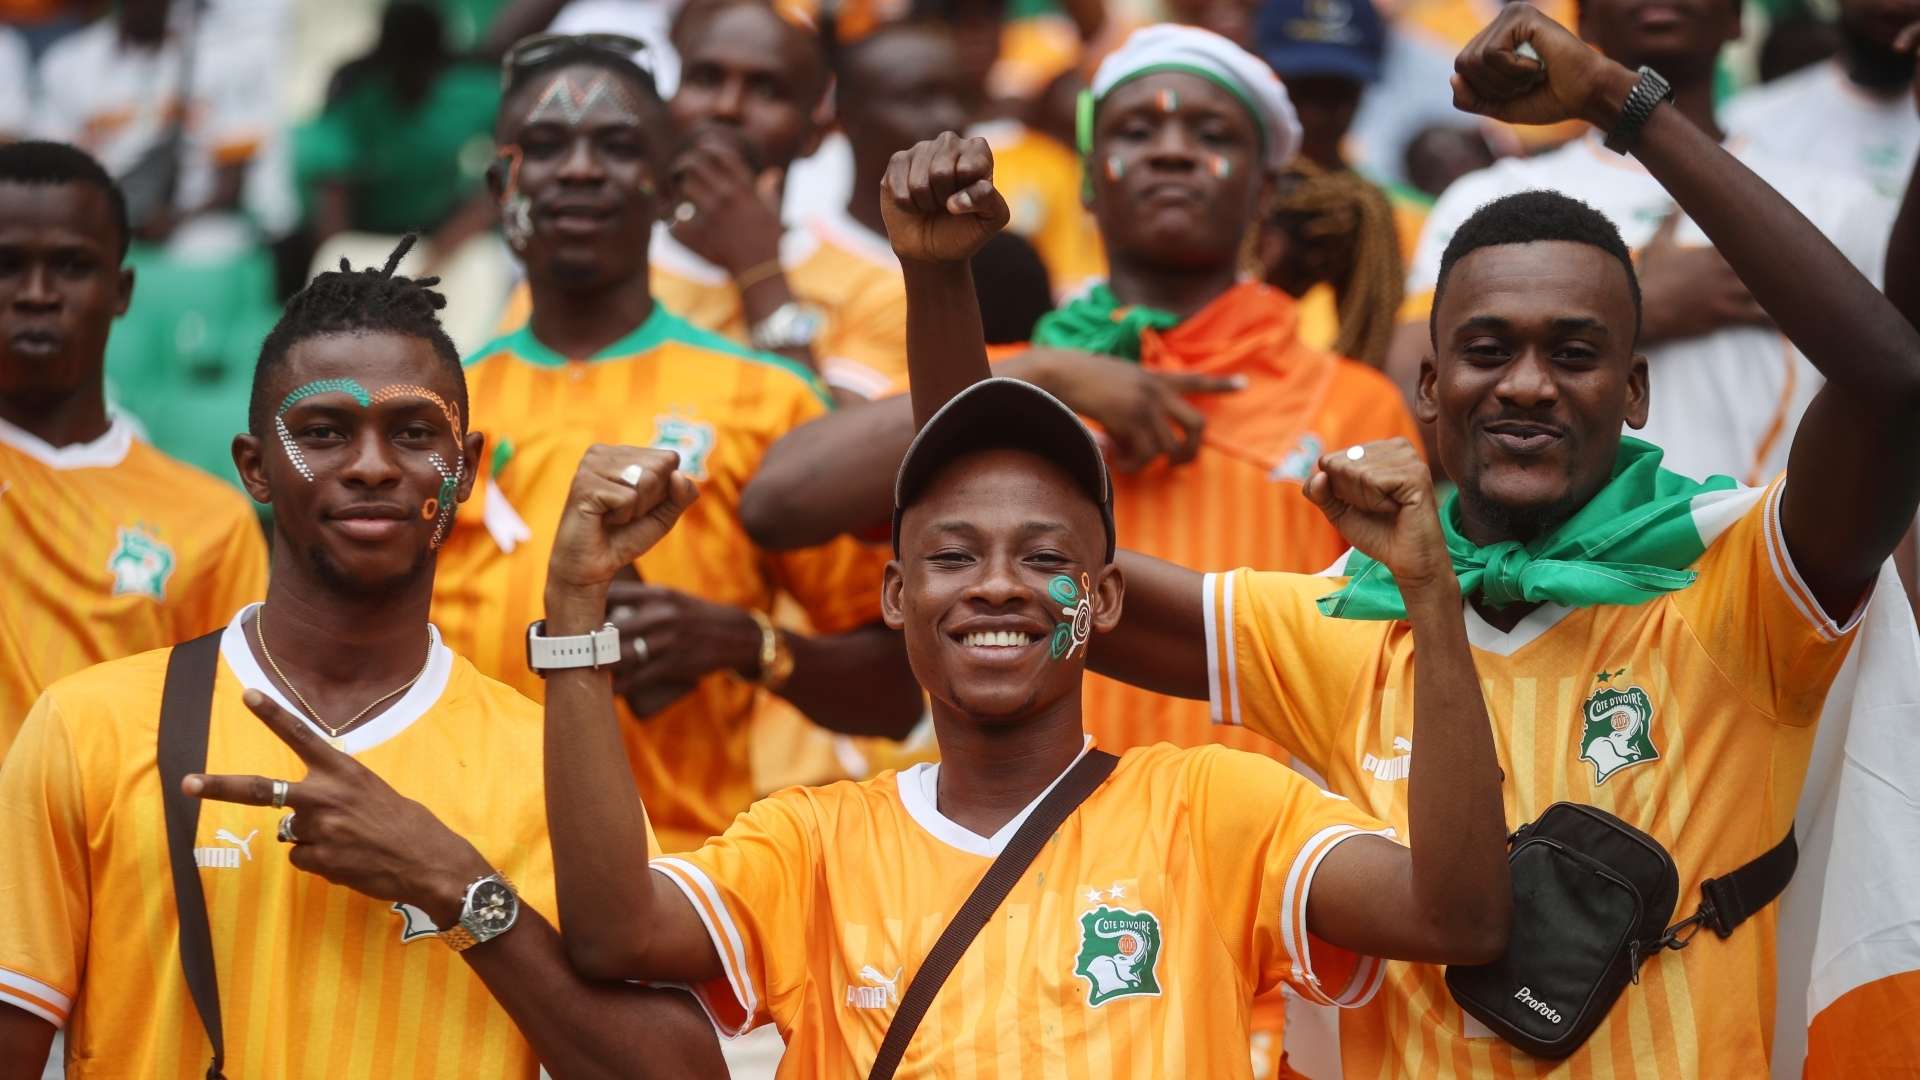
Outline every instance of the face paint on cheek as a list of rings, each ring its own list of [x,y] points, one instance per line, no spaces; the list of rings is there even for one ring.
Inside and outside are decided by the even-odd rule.
[[[457,489],[464,472],[464,457],[458,457],[456,468],[450,469],[438,452],[430,452],[428,456],[430,462],[442,478],[437,494],[423,502],[422,519],[436,519],[436,526],[430,541],[431,547],[437,550],[444,542],[453,520]]]
[[[1064,621],[1057,624],[1051,636],[1049,649],[1051,658],[1057,660],[1070,659],[1075,652],[1083,649],[1091,636],[1091,603],[1089,577],[1082,572],[1077,585],[1071,577],[1064,575],[1055,576],[1048,584],[1048,597],[1061,606],[1061,616]]]
[[[1211,174],[1217,179],[1225,180],[1231,176],[1231,164],[1226,157],[1217,154],[1211,156],[1209,166]]]
[[[1105,172],[1108,180],[1117,182],[1123,177],[1125,170],[1125,164],[1119,155],[1110,155],[1105,161]]]

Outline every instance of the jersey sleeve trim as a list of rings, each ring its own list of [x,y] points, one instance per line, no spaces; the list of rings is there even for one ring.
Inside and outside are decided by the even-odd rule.
[[[869,400],[887,396],[895,380],[869,366],[846,357],[832,356],[822,362],[822,375],[828,386],[845,390]]]
[[[1786,546],[1779,516],[1780,505],[1786,481],[1784,476],[1773,484],[1766,497],[1762,520],[1765,542],[1774,575],[1795,609],[1815,630],[1825,642],[1834,642],[1850,633],[1864,614],[1872,592],[1871,587],[1844,624],[1836,622],[1829,617],[1799,573]]]
[[[14,1006],[50,1022],[57,1028],[64,1028],[71,1009],[71,998],[45,983],[9,969],[0,968],[0,1001]]]
[[[738,1037],[752,1028],[760,1006],[747,963],[742,936],[717,888],[707,874],[697,866],[681,858],[663,857],[651,861],[652,869],[662,874],[683,892],[706,928],[721,962],[733,1001],[728,1001],[715,992],[719,979],[690,988],[717,1028],[728,1038]]]
[[[1204,640],[1208,664],[1209,713],[1212,724],[1242,725],[1238,690],[1235,627],[1233,606],[1235,574],[1206,573],[1202,580],[1202,601],[1204,617]]]
[[[1334,824],[1321,829],[1302,848],[1289,871],[1282,899],[1282,940],[1292,969],[1289,981],[1306,999],[1318,1004],[1355,1009],[1369,1003],[1383,981],[1385,965],[1379,958],[1360,955],[1347,986],[1332,994],[1323,986],[1312,966],[1306,917],[1308,897],[1313,877],[1324,858],[1339,844],[1354,837],[1369,835],[1393,837],[1393,829],[1367,830],[1348,824]]]

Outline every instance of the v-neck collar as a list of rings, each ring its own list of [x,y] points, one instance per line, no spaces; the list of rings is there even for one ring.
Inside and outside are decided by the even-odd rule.
[[[440,701],[447,686],[454,656],[443,644],[436,627],[428,623],[430,657],[419,680],[386,711],[340,737],[337,746],[347,754],[356,755],[397,737]],[[249,619],[262,604],[252,603],[239,611],[221,634],[221,657],[243,687],[262,691],[281,707],[297,717],[322,738],[331,738],[282,692],[278,684],[259,665],[248,642],[246,628]]]
[[[935,839],[966,853],[988,858],[996,858],[1038,805],[1093,746],[1093,738],[1087,734],[1080,751],[1069,765],[1013,817],[991,836],[982,836],[949,819],[937,809],[937,781],[939,764],[935,762],[917,764],[897,774],[896,779],[902,803],[911,818]]]

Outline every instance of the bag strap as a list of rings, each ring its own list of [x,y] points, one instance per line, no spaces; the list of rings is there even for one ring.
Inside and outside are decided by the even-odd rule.
[[[1096,748],[1088,751],[1038,804],[985,873],[918,968],[891,1021],[868,1075],[868,1080],[890,1080],[934,998],[975,939],[1065,819],[1110,775],[1120,759]]]
[[[185,776],[205,769],[213,689],[222,632],[216,631],[176,646],[169,655],[162,697],[156,751],[161,784],[168,852],[177,915],[180,959],[188,988],[212,1047],[212,1058],[205,1075],[208,1080],[223,1080],[224,1043],[215,964],[202,884],[193,851],[201,800],[184,795],[180,786]]]
[[[1702,925],[1712,929],[1718,938],[1725,939],[1741,924],[1780,895],[1791,881],[1797,867],[1797,845],[1791,825],[1783,839],[1767,851],[1729,873],[1702,882],[1703,901],[1694,914],[1668,928],[1664,935],[1643,952],[1645,957],[1666,948],[1678,950],[1687,947]],[[1638,982],[1636,962],[1634,981]]]

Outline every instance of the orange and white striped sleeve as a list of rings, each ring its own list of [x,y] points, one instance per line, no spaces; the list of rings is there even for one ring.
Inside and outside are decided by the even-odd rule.
[[[1326,943],[1308,933],[1307,900],[1320,864],[1337,845],[1358,836],[1393,836],[1392,829],[1368,815],[1345,798],[1320,789],[1298,773],[1264,756],[1212,746],[1191,751],[1187,766],[1186,797],[1194,854],[1204,877],[1214,918],[1252,994],[1263,994],[1284,981],[1310,1002],[1347,1008],[1363,1006],[1380,987],[1385,963]]]
[[[1802,727],[1817,721],[1829,686],[1845,661],[1854,630],[1866,610],[1869,592],[1843,620],[1824,610],[1804,580],[1786,544],[1781,523],[1781,501],[1790,477],[1783,475],[1764,488],[1741,488],[1699,496],[1693,501],[1693,518],[1708,549],[1693,566],[1699,577],[1692,587],[1675,594],[1676,603],[1704,647],[1755,709],[1782,722]]]
[[[763,799],[739,815],[725,833],[693,851],[654,859],[651,866],[675,885],[696,911],[720,960],[722,976],[690,988],[723,1035],[733,1038],[774,1019],[773,1003],[791,997],[805,983],[806,943],[813,937],[808,921],[812,898],[813,864],[818,847],[803,802],[783,794]]]
[[[0,768],[0,819],[8,823],[0,832],[0,880],[10,884],[0,895],[0,1001],[64,1028],[84,971],[91,908],[83,781],[69,732],[50,695],[41,695]]]

